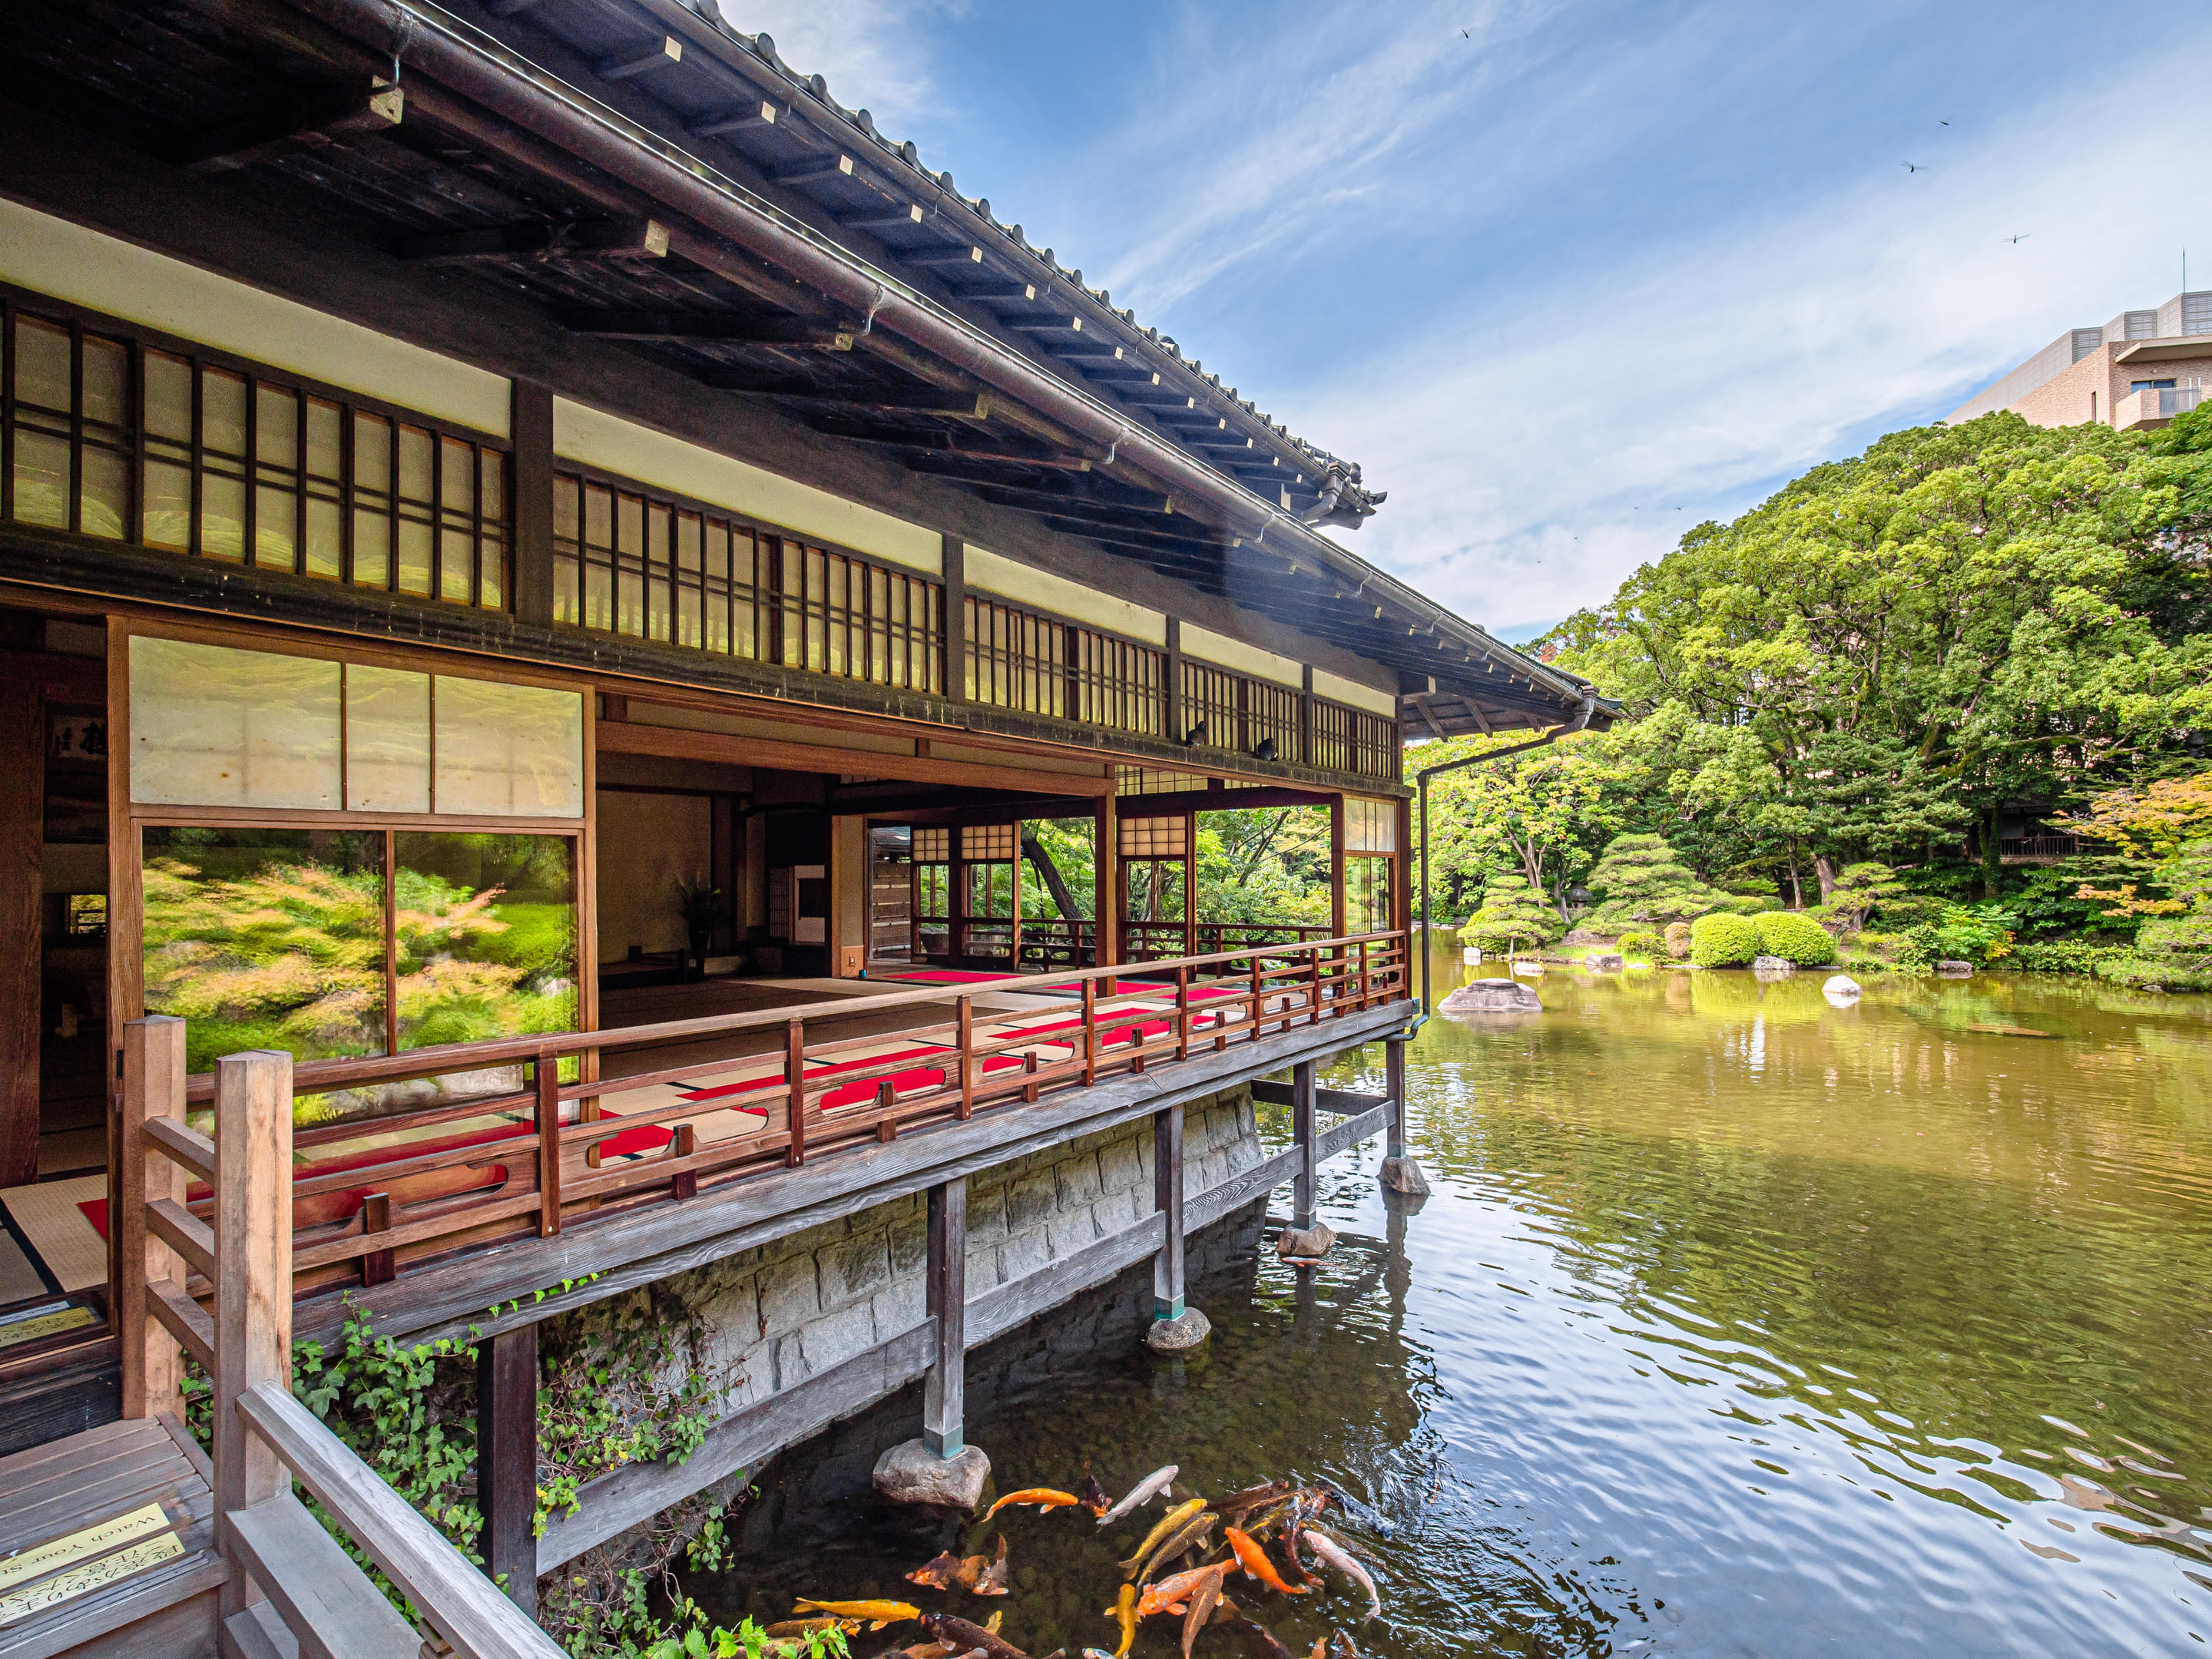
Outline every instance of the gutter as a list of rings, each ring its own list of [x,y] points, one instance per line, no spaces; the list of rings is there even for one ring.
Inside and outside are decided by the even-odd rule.
[[[1216,507],[1233,532],[1257,543],[1268,533],[1356,589],[1365,590],[1432,634],[1449,637],[1488,660],[1507,659],[1565,703],[1584,697],[1583,690],[1492,641],[1488,635],[1321,536],[1297,518],[1127,421],[1125,416],[1008,351],[990,336],[891,275],[880,271],[719,170],[541,70],[472,25],[422,0],[288,0],[289,3],[383,56],[392,54],[419,72],[804,282],[880,329],[898,335],[1168,486]]]
[[[1431,777],[1547,746],[1560,737],[1585,730],[1599,701],[1594,693],[1585,693],[1575,720],[1551,728],[1535,739],[1435,765],[1417,773],[1420,840],[1422,940],[1420,1009],[1423,1022],[1433,1015],[1431,920],[1429,785]]]

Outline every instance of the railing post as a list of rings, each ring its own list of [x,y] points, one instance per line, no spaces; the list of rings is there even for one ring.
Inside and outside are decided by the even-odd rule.
[[[506,1595],[526,1613],[535,1618],[537,1572],[535,1525],[538,1392],[538,1328],[532,1323],[481,1340],[477,1352],[477,1485],[483,1525],[478,1542],[488,1575],[496,1579],[504,1574]]]
[[[216,1061],[215,1224],[216,1279],[214,1403],[215,1497],[218,1544],[237,1563],[229,1518],[237,1511],[289,1491],[289,1475],[274,1450],[249,1431],[235,1405],[241,1393],[263,1382],[289,1389],[292,1304],[292,1059],[288,1053],[263,1050],[224,1056]],[[227,1620],[261,1594],[240,1568],[221,1589],[221,1615]]]
[[[1371,1005],[1371,978],[1370,963],[1370,942],[1364,937],[1359,943],[1358,963],[1358,1006],[1363,1011]]]
[[[923,1439],[927,1449],[941,1459],[957,1457],[964,1447],[964,1273],[967,1231],[967,1181],[963,1176],[928,1188],[926,1301],[927,1313],[937,1321],[936,1344],[925,1385]]]
[[[957,1112],[958,1119],[964,1121],[972,1116],[974,1109],[975,1068],[973,1055],[974,1031],[972,996],[964,994],[957,999],[957,1060],[959,1069],[960,1099]]]
[[[1408,1038],[1402,1033],[1385,1037],[1386,1092],[1390,1104],[1386,1134],[1386,1155],[1378,1175],[1382,1185],[1391,1191],[1409,1195],[1425,1195],[1431,1189],[1423,1172],[1407,1151],[1406,1052]]]
[[[787,1167],[797,1168],[804,1164],[805,1129],[805,1045],[803,1021],[796,1017],[787,1021],[785,1057],[788,1137],[786,1158]]]
[[[1086,979],[1081,982],[1081,1012],[1083,1052],[1083,1082],[1087,1086],[1095,1084],[1098,1047],[1097,1024],[1097,980]]]
[[[1156,1209],[1164,1227],[1160,1247],[1154,1259],[1154,1313],[1146,1341],[1156,1352],[1170,1353],[1193,1349],[1210,1335],[1210,1323],[1204,1313],[1186,1304],[1184,1212],[1184,1107],[1179,1103],[1156,1112],[1152,1117]]]
[[[119,1214],[115,1219],[118,1264],[118,1315],[121,1344],[122,1415],[136,1419],[167,1414],[182,1422],[181,1354],[178,1343],[148,1310],[148,1284],[168,1284],[181,1296],[185,1271],[172,1251],[146,1227],[146,1206],[164,1198],[181,1206],[187,1198],[188,1176],[180,1164],[149,1147],[143,1127],[149,1117],[166,1117],[182,1126],[185,1116],[186,1027],[181,1019],[158,1016],[128,1021],[123,1030],[123,1080],[119,1140]]]
[[[1189,1052],[1190,986],[1188,967],[1180,967],[1176,971],[1176,1026],[1177,1036],[1176,1055],[1178,1059],[1188,1059]]]
[[[539,1188],[538,1232],[541,1237],[555,1236],[561,1231],[562,1179],[558,1061],[550,1048],[541,1048],[534,1062],[536,1093],[535,1129],[538,1138],[538,1168]]]

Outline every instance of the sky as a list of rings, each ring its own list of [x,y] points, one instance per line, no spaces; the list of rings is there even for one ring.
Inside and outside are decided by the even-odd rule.
[[[781,56],[975,195],[1305,440],[1358,464],[1389,502],[1344,544],[1505,638],[1520,641],[1591,605],[1703,520],[1729,520],[1815,463],[1856,453],[1881,433],[1937,419],[2065,330],[2162,302],[2179,290],[2186,246],[2195,288],[2212,288],[2212,112],[2187,68],[2212,54],[2212,9],[2195,0],[2139,3],[1626,3],[1621,0],[1226,0],[1078,6],[1058,0],[722,0],[734,26],[770,33]]]

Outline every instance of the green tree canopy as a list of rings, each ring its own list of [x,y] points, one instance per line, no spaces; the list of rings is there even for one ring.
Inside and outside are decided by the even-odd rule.
[[[1462,941],[1486,953],[1513,953],[1524,944],[1534,945],[1552,942],[1565,934],[1566,924],[1553,908],[1533,889],[1526,877],[1516,873],[1498,873],[1491,877],[1481,904],[1462,931]]]
[[[1601,901],[1585,922],[1602,932],[1651,923],[1662,929],[1667,922],[1688,920],[1715,908],[1726,896],[1700,879],[1663,837],[1654,834],[1633,833],[1615,837],[1607,846],[1584,883]]]

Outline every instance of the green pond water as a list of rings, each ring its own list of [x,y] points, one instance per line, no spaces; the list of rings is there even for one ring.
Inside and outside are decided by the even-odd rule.
[[[2075,978],[1875,979],[1856,1006],[1831,1006],[1816,973],[1764,986],[1743,972],[1591,976],[1555,969],[1541,983],[1542,1014],[1430,1023],[1411,1054],[1412,1142],[1436,1189],[1415,1213],[1383,1203],[1372,1146],[1325,1165],[1323,1216],[1344,1237],[1318,1272],[1297,1274],[1261,1248],[1286,1213],[1288,1194],[1198,1241],[1192,1295],[1217,1330],[1200,1358],[1163,1363],[1138,1346],[1150,1285],[1139,1273],[970,1356],[969,1436],[994,1458],[994,1490],[1078,1484],[1087,1459],[1115,1494],[1164,1462],[1206,1494],[1287,1474],[1329,1482],[1354,1500],[1335,1525],[1373,1564],[1385,1606],[1375,1621],[1348,1588],[1291,1599],[1236,1579],[1230,1594],[1301,1658],[1338,1626],[1367,1655],[2162,1655],[2199,1652],[2212,1634],[2212,999],[2139,997]],[[688,1586],[720,1615],[787,1616],[792,1595],[902,1595],[977,1620],[1003,1607],[1005,1637],[1032,1655],[1114,1645],[1115,1565],[1161,1510],[1102,1531],[1079,1512],[1007,1511],[987,1526],[879,1508],[866,1485],[875,1453],[916,1431],[913,1390],[781,1459],[745,1515],[733,1566]],[[1013,1594],[993,1602],[915,1589],[899,1577],[943,1547],[992,1548],[1009,1538]],[[1334,1082],[1380,1087],[1381,1049],[1340,1061]],[[1218,1627],[1200,1634],[1194,1656],[1268,1651]],[[1180,1620],[1147,1622],[1134,1653],[1176,1653]],[[862,1656],[922,1638],[911,1624],[854,1641]],[[1438,995],[1467,976],[1455,957],[1437,958]]]

